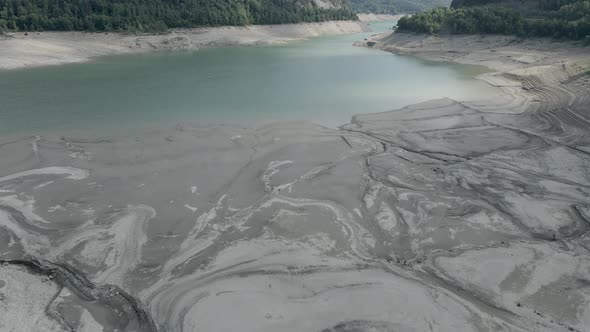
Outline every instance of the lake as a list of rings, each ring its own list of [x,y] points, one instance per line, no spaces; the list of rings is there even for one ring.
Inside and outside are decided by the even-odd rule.
[[[5,135],[14,133],[92,128],[96,129],[143,126],[184,121],[202,123],[258,124],[277,121],[293,121],[306,120],[332,127],[347,123],[353,114],[380,112],[435,98],[449,97],[461,100],[489,97],[497,93],[495,89],[473,78],[486,69],[479,67],[425,62],[408,56],[398,56],[378,50],[351,46],[355,42],[374,33],[353,34],[355,35],[326,36],[279,46],[211,48],[192,52],[168,52],[149,54],[102,57],[86,63],[0,72],[0,132]],[[394,22],[378,22],[371,25],[375,31],[384,31],[392,26]]]

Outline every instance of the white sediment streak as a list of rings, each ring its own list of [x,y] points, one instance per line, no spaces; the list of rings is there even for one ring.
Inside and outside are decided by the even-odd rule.
[[[192,211],[193,212],[197,211],[198,208],[192,206],[188,204],[183,205],[188,209]]]
[[[38,146],[38,143],[41,139],[41,137],[39,136],[35,136],[31,143],[33,152],[37,157],[39,152]]]
[[[17,173],[2,177],[0,177],[0,183],[17,179],[30,176],[41,175],[62,175],[67,174],[68,176],[66,178],[74,180],[80,180],[85,178],[89,176],[89,171],[81,169],[70,167],[53,166],[44,168],[30,170]]]
[[[53,179],[52,181],[48,181],[40,184],[34,187],[35,190],[37,190],[47,186],[53,183],[54,183]]]
[[[283,161],[272,161],[268,164],[267,168],[262,175],[261,178],[265,186],[266,191],[268,192],[272,191],[272,186],[270,182],[273,175],[274,175],[279,172],[280,167],[293,164],[293,161],[289,160],[285,160]]]
[[[50,246],[49,241],[44,237],[40,236],[37,234],[33,234],[24,228],[17,224],[15,220],[7,212],[0,210],[0,227],[1,227],[11,232],[17,238],[11,240],[17,241],[21,244],[26,252],[32,254],[41,254],[42,251]]]
[[[304,207],[317,207],[326,211],[332,214],[336,223],[341,227],[342,235],[347,238],[351,250],[357,257],[364,258],[369,258],[365,244],[366,239],[373,240],[372,235],[357,222],[355,217],[348,211],[344,208],[333,202],[301,198],[294,198],[277,195],[264,202],[259,209],[270,208],[274,204],[284,204],[295,208]]]
[[[24,200],[20,199],[17,195],[6,196],[0,197],[0,205],[8,206],[13,208],[17,210],[23,214],[28,220],[32,222],[37,221],[45,223],[49,223],[45,219],[34,213],[34,208],[35,200],[31,198]]]
[[[127,272],[131,270],[140,262],[141,258],[142,248],[147,240],[145,232],[145,227],[148,221],[156,216],[156,211],[151,207],[142,205],[136,206],[128,206],[124,216],[117,220],[110,228],[108,232],[112,238],[110,241],[110,248],[104,263],[110,268],[100,274],[96,279],[97,282],[115,284],[120,285],[124,284],[122,277]]]

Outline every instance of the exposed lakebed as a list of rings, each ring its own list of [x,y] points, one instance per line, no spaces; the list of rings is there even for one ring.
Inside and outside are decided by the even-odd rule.
[[[498,44],[492,52],[486,43],[478,50],[488,64],[508,63],[529,73],[487,73],[485,79],[503,88],[504,94],[489,101],[464,101],[486,96],[469,74],[464,76],[467,87],[438,85],[466,96],[420,103],[384,113],[358,115],[338,130],[301,122],[243,125],[247,120],[266,122],[274,115],[283,120],[294,114],[311,121],[324,106],[320,103],[300,112],[248,113],[240,123],[236,112],[176,113],[174,105],[160,111],[159,118],[141,112],[116,114],[112,119],[80,118],[79,127],[94,125],[76,134],[64,129],[76,126],[76,117],[57,117],[51,132],[0,140],[0,329],[70,331],[406,331],[584,331],[589,322],[590,220],[590,174],[587,70],[571,60],[572,52],[548,53],[513,42]],[[201,53],[105,58],[81,66],[139,59],[190,58],[218,50],[207,50]],[[135,128],[114,134],[103,128],[138,125],[138,120],[159,122],[157,129]],[[369,52],[375,58],[430,64],[351,46],[351,52]],[[473,59],[474,46],[459,51],[451,38],[452,51],[437,54]],[[321,86],[328,92],[332,87],[317,82],[325,77],[312,71],[301,89]],[[152,76],[145,64],[141,84],[151,84],[167,77],[165,72]],[[430,72],[455,73],[475,68],[437,65]],[[436,97],[409,85],[405,89],[424,99]],[[193,123],[164,124],[186,115],[195,115]],[[155,94],[154,90],[116,91],[122,95]],[[254,89],[255,76],[243,81],[244,89]],[[519,61],[524,53],[538,61],[527,65]],[[227,49],[228,52],[252,52],[269,49]],[[213,122],[227,119],[224,125],[207,124],[207,114]],[[309,55],[311,60],[323,52],[321,46]],[[354,99],[355,95],[340,92],[340,99]],[[327,56],[326,64],[342,60],[338,57]],[[439,50],[444,39],[437,39],[433,54]],[[340,70],[340,82],[344,85],[347,71]],[[331,110],[330,120],[344,115]],[[111,112],[106,97],[101,108]],[[417,78],[409,74],[403,77],[407,83]],[[356,113],[375,111],[361,106]],[[296,49],[299,43],[276,49]],[[402,77],[389,76],[385,84]],[[425,77],[436,83],[436,74]]]

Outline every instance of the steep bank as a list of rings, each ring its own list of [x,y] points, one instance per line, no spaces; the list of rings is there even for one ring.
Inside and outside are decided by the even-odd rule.
[[[79,62],[83,62],[97,56],[168,50],[195,50],[199,48],[217,46],[260,45],[278,44],[323,35],[347,34],[368,31],[367,26],[360,22],[350,21],[331,21],[331,22],[235,27],[222,27],[174,30],[170,33],[157,35],[139,35],[115,33],[55,32],[27,33],[15,33],[0,37],[0,70]]]

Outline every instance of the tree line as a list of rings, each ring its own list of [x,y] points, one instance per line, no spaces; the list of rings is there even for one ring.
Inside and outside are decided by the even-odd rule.
[[[521,0],[517,1],[497,0],[453,0],[450,7],[455,8],[478,6],[500,6],[513,8],[528,12],[528,14],[533,14],[537,10],[542,10],[546,11],[557,10],[562,6],[577,2],[580,0]]]
[[[346,7],[332,8],[321,8],[313,3],[303,5],[295,0],[0,0],[0,31],[42,31],[46,30],[61,31],[164,31],[171,28],[231,25],[272,24],[327,21],[328,20],[357,20],[356,14]]]
[[[528,13],[511,8],[505,8],[497,6],[482,6],[451,8],[438,8],[422,13],[400,19],[397,26],[398,31],[427,33],[431,34],[438,33],[467,34],[497,34],[564,38],[577,40],[584,39],[590,42],[590,0],[562,0],[561,5],[554,10],[533,11]],[[549,1],[544,1],[549,5],[554,4]]]

